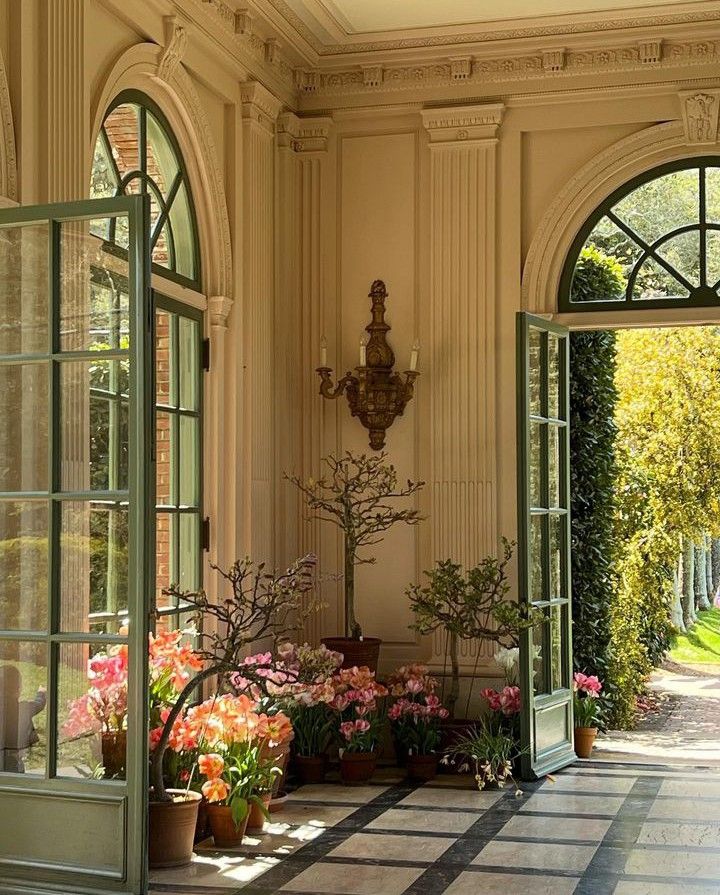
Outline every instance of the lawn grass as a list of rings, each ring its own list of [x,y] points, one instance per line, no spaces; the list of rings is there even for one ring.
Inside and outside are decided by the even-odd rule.
[[[697,622],[687,633],[678,635],[674,640],[668,659],[681,664],[707,664],[720,665],[720,609],[714,608],[699,613]]]

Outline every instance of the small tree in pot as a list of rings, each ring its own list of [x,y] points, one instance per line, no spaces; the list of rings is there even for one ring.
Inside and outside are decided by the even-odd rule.
[[[173,586],[165,592],[180,602],[195,607],[199,631],[194,652],[202,661],[203,667],[180,691],[164,721],[161,734],[151,753],[150,850],[150,866],[176,866],[191,860],[194,822],[184,824],[190,837],[180,843],[176,829],[184,823],[179,815],[192,795],[188,792],[168,792],[164,780],[164,759],[174,727],[192,694],[208,679],[218,677],[218,688],[222,677],[236,671],[242,662],[242,676],[247,682],[263,689],[275,667],[265,662],[255,665],[243,663],[243,655],[251,645],[263,639],[284,640],[300,626],[304,616],[315,607],[302,607],[302,597],[314,587],[314,558],[309,556],[295,562],[287,572],[279,574],[266,571],[264,564],[254,564],[248,559],[238,561],[227,571],[216,569],[231,588],[232,595],[225,599],[210,600],[205,591],[187,592]],[[215,619],[211,629],[203,631],[201,625],[206,619]],[[197,814],[197,802],[186,809]]]
[[[504,646],[517,646],[519,632],[534,623],[525,617],[524,610],[518,603],[507,599],[508,586],[506,571],[515,545],[503,537],[503,553],[501,558],[489,556],[467,571],[450,559],[438,561],[433,569],[425,573],[429,582],[427,586],[413,585],[406,591],[417,619],[411,627],[422,634],[429,634],[438,629],[444,630],[446,635],[446,658],[450,657],[451,685],[445,703],[453,718],[460,692],[459,640],[488,640]],[[473,676],[473,682],[479,659],[478,649]],[[472,689],[472,682],[467,701],[468,711]]]
[[[328,471],[322,478],[303,481],[296,476],[285,475],[302,493],[315,519],[335,524],[342,532],[344,548],[344,581],[345,637],[323,638],[323,642],[331,648],[343,653],[345,657],[344,667],[367,664],[374,670],[380,641],[373,637],[376,648],[374,655],[375,663],[366,651],[357,649],[358,644],[365,639],[356,615],[355,590],[355,572],[357,565],[375,563],[375,557],[364,555],[363,551],[380,543],[385,533],[396,524],[416,525],[422,519],[417,510],[397,504],[413,496],[424,486],[424,482],[407,480],[404,485],[399,484],[395,467],[387,462],[387,454],[359,455],[346,451],[341,457],[330,455],[322,460]]]

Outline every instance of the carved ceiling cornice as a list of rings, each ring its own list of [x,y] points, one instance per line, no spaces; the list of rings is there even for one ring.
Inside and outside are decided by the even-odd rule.
[[[398,93],[412,94],[415,101],[437,99],[446,89],[448,98],[476,97],[488,93],[497,95],[500,85],[511,91],[517,84],[530,88],[533,83],[565,89],[578,76],[628,75],[628,83],[634,83],[634,73],[643,72],[643,81],[654,71],[666,78],[670,69],[687,68],[694,70],[688,77],[713,77],[712,66],[720,67],[720,10],[618,17],[612,19],[517,28],[492,28],[472,33],[441,34],[338,46],[319,45],[313,34],[283,0],[176,0],[177,6],[193,13],[194,21],[210,22],[234,56],[245,64],[249,73],[295,110],[340,107],[346,97],[350,102],[396,102]]]

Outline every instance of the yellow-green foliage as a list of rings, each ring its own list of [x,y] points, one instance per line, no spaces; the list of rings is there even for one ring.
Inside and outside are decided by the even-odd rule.
[[[672,631],[669,619],[673,572],[679,555],[681,536],[698,543],[706,530],[717,536],[720,504],[720,330],[711,327],[621,331],[617,335],[617,363],[615,379],[618,395],[616,411],[618,476],[617,531],[622,548],[617,565],[619,583],[611,611],[612,632],[610,674],[622,695],[615,708],[614,723],[626,725],[632,721],[635,695],[642,690],[643,678],[668,649]]]

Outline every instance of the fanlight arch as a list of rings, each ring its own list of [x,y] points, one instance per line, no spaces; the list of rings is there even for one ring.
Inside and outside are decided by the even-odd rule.
[[[720,155],[678,159],[648,170],[615,190],[596,208],[579,231],[568,253],[560,282],[559,310],[576,312],[604,310],[685,307],[704,307],[720,305]],[[599,253],[614,260],[621,284],[611,295],[580,290],[574,287],[575,269]]]
[[[118,95],[108,108],[97,136],[93,156],[90,192],[91,199],[144,192],[149,194],[151,210],[150,242],[153,266],[160,272],[196,288],[200,288],[200,264],[196,218],[190,184],[182,154],[173,132],[159,107],[147,95],[135,90],[125,90]],[[127,246],[128,234],[111,222],[103,222],[103,231],[96,234],[123,250]]]

